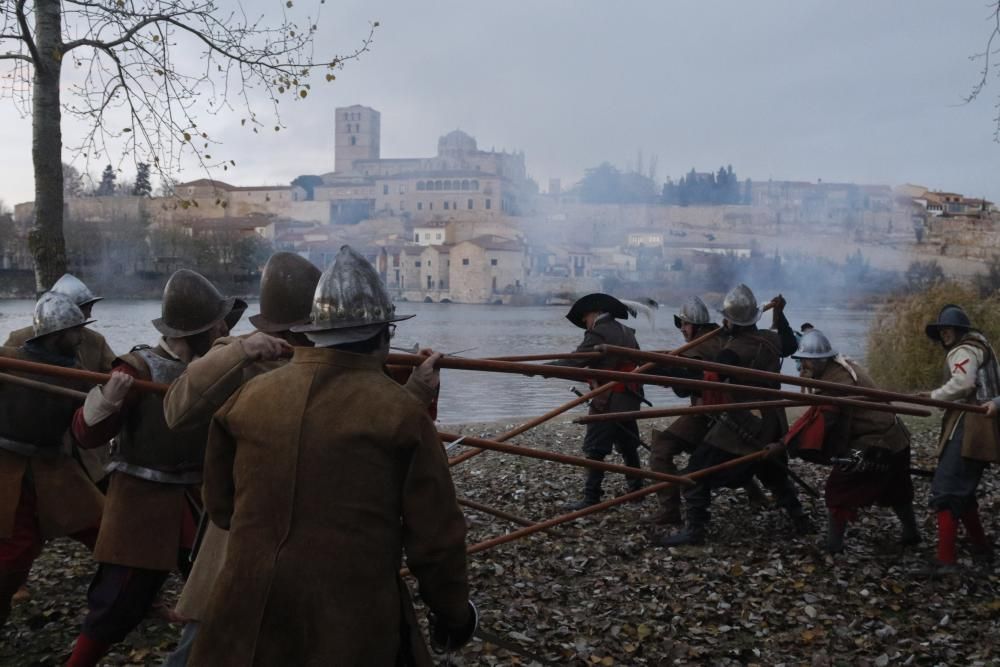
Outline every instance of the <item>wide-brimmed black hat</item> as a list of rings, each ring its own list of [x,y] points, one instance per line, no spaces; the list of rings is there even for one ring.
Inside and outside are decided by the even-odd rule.
[[[925,326],[925,332],[928,337],[936,342],[940,342],[940,330],[944,328],[950,328],[965,331],[973,329],[971,322],[966,312],[960,306],[953,304],[947,304],[941,310],[936,321]]]
[[[607,313],[618,319],[627,319],[629,314],[628,308],[621,301],[614,297],[603,293],[592,293],[579,298],[572,306],[566,317],[571,322],[577,327],[586,329],[586,325],[583,319],[587,313],[596,312]]]

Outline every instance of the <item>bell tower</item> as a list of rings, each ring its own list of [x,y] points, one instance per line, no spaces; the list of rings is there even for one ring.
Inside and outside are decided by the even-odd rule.
[[[340,107],[335,109],[335,173],[348,173],[353,171],[353,163],[358,160],[376,160],[380,158],[380,113],[372,108],[359,105]]]

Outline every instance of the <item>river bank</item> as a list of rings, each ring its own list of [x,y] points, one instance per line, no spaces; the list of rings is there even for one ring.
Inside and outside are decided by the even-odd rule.
[[[720,492],[715,499],[711,539],[706,547],[665,550],[650,544],[655,533],[639,521],[656,506],[651,497],[470,557],[470,581],[483,628],[521,650],[521,656],[476,639],[453,658],[456,665],[531,664],[530,654],[554,664],[598,665],[779,665],[994,664],[1000,655],[1000,580],[995,571],[975,568],[962,547],[964,574],[948,581],[916,580],[912,572],[932,558],[935,541],[933,516],[927,509],[928,480],[915,477],[916,507],[924,542],[913,550],[901,551],[894,542],[898,527],[889,510],[867,510],[849,533],[846,553],[833,559],[819,549],[820,535],[796,538],[781,511],[770,509],[755,512],[746,507],[742,492]],[[86,587],[95,566],[81,548],[67,540],[55,540],[35,565],[30,582],[33,597],[15,608],[0,649],[0,665],[62,665],[84,613]],[[452,469],[459,495],[536,521],[560,514],[564,503],[579,497],[582,476],[579,469],[489,452]],[[107,659],[105,665],[157,665],[175,644],[180,628],[152,617]],[[564,420],[544,425],[514,440],[521,445],[578,454],[583,429]],[[914,467],[932,469],[937,424],[931,419],[906,419],[914,434]],[[980,507],[988,534],[1000,534],[1000,485],[992,468],[984,477]],[[513,527],[504,521],[469,510],[469,544],[510,531]],[[461,432],[493,436],[516,424],[512,420],[462,426]],[[813,486],[821,490],[826,470],[795,461],[793,468]],[[620,493],[625,488],[622,476],[608,475],[604,493]],[[815,519],[822,523],[823,502],[802,498]],[[172,577],[163,596],[166,603],[173,601],[180,583]],[[642,423],[645,439],[653,426],[667,421]]]

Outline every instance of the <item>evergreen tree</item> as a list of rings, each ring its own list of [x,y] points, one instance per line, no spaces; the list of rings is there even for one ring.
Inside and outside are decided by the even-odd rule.
[[[101,180],[95,192],[95,196],[113,196],[115,193],[115,186],[116,174],[111,164],[107,165],[102,173]]]
[[[150,174],[150,165],[147,163],[139,163],[137,166],[137,173],[135,182],[132,191],[132,195],[139,196],[151,196],[152,188],[149,178]]]

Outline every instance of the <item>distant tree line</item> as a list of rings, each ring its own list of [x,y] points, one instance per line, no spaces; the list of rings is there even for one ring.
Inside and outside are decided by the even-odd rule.
[[[643,173],[641,154],[634,167],[622,171],[607,161],[586,171],[583,179],[576,185],[576,192],[582,202],[594,204],[648,204],[659,203],[684,206],[691,205],[727,205],[751,203],[751,181],[747,178],[742,184],[738,179],[731,165],[719,168],[717,172],[699,173],[692,168],[690,172],[675,182],[668,180],[657,193],[658,187],[655,176],[655,160],[651,160],[649,171]]]
[[[152,185],[150,180],[151,168],[148,163],[138,163],[134,181],[117,181],[118,173],[111,164],[106,165],[97,184],[87,183],[90,177],[86,176],[73,166],[66,163],[62,163],[64,198],[76,197],[99,196],[103,197],[114,196],[136,196],[147,197],[152,195]]]
[[[741,185],[731,165],[720,167],[716,173],[698,173],[693,167],[688,174],[675,183],[669,180],[663,185],[660,201],[665,204],[685,206],[690,205],[730,205],[751,203],[751,182],[749,178]]]

